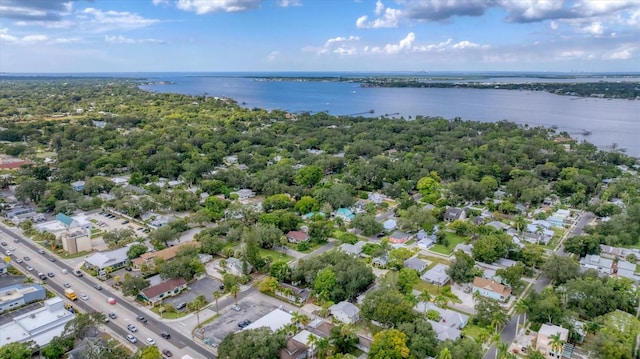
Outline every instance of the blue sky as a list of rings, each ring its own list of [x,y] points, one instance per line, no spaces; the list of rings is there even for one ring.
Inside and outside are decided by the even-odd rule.
[[[640,71],[640,1],[635,0],[123,0],[0,0],[0,72],[73,72],[332,71]]]

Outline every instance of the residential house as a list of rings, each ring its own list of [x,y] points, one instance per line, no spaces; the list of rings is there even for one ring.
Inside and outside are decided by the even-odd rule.
[[[359,317],[360,309],[352,303],[346,301],[342,301],[331,306],[329,309],[330,312],[334,318],[340,321],[348,324],[352,324],[358,321]]]
[[[310,290],[306,288],[302,288],[284,283],[280,283],[279,288],[274,291],[275,296],[283,298],[288,301],[293,303],[300,304],[305,303],[308,299],[310,295]]]
[[[372,265],[382,268],[386,267],[388,263],[389,259],[387,254],[385,254],[378,257],[374,257],[372,260]]]
[[[111,180],[115,185],[120,187],[125,186],[128,184],[129,179],[125,177],[113,177],[115,178],[111,178]]]
[[[291,243],[299,243],[306,242],[310,239],[307,233],[300,231],[289,231],[286,235],[287,240]]]
[[[393,218],[390,218],[383,222],[383,229],[387,232],[389,232],[395,230],[397,227],[397,220]]]
[[[280,349],[280,359],[303,359],[311,357],[312,351],[308,345],[307,345],[309,337],[312,334],[306,330],[302,330],[292,337],[288,337],[286,344],[284,348]]]
[[[434,245],[436,241],[436,237],[435,233],[430,235],[425,232],[427,231],[421,230],[416,234],[417,246],[422,249],[427,249]]]
[[[558,336],[563,342],[567,342],[569,333],[568,329],[561,327],[553,325],[546,324],[542,324],[538,333],[536,341],[536,349],[548,357],[557,358],[562,358],[562,349],[558,352],[554,351],[551,345],[553,341],[552,336]]]
[[[339,248],[341,251],[355,257],[360,256],[362,252],[363,246],[367,243],[363,241],[359,241],[353,245],[348,243],[343,243]]]
[[[429,262],[421,259],[416,256],[413,256],[403,262],[403,267],[408,268],[416,270],[419,274],[423,272],[427,267],[429,264]]]
[[[180,277],[181,278],[174,278],[149,287],[141,291],[142,296],[152,307],[162,302],[163,298],[172,297],[178,295],[181,291],[187,288],[187,282],[184,278]]]
[[[85,185],[85,181],[77,181],[70,183],[70,185],[74,191],[82,192],[84,189]]]
[[[415,305],[414,309],[419,312],[424,313],[430,310],[434,310],[440,314],[440,323],[447,326],[458,329],[463,329],[467,325],[469,320],[469,316],[456,311],[439,307],[433,303],[423,301]]]
[[[392,244],[402,244],[408,241],[410,237],[410,235],[406,233],[398,231],[394,231],[389,237],[389,242]]]
[[[115,269],[125,266],[128,261],[127,253],[130,247],[126,246],[115,250],[100,252],[96,253],[88,257],[84,261],[84,266],[90,269],[103,270],[108,267]]]
[[[444,219],[448,222],[452,222],[456,220],[461,220],[466,219],[467,214],[465,210],[465,209],[453,207],[449,207],[446,211],[444,215]]]
[[[231,194],[235,194],[237,195],[239,200],[247,200],[251,198],[255,197],[255,192],[254,192],[250,189],[239,189],[238,191],[232,192],[231,193]]]
[[[473,244],[469,244],[459,243],[454,248],[454,252],[459,250],[463,252],[468,255],[472,255]]]
[[[349,222],[355,218],[355,216],[351,210],[347,208],[338,208],[335,212],[335,216],[347,222]]]
[[[32,302],[43,300],[46,298],[46,290],[41,286],[36,284],[30,285],[15,284],[0,289],[0,312],[11,310]]]
[[[601,257],[600,255],[587,255],[580,260],[580,265],[583,270],[592,269],[597,270],[599,273],[607,275],[613,274],[613,260]]]
[[[432,268],[426,272],[421,276],[421,279],[429,283],[434,284],[441,286],[445,285],[450,279],[449,275],[446,272],[449,266],[439,263]]]
[[[432,328],[436,334],[437,340],[444,341],[449,340],[454,341],[460,338],[462,333],[459,329],[437,322],[430,320],[428,320],[432,326]]]
[[[384,198],[384,197],[382,194],[374,192],[372,192],[368,194],[368,199],[372,202],[376,204],[379,204],[383,202]]]
[[[166,261],[173,259],[177,254],[180,249],[189,246],[200,248],[200,242],[190,241],[191,242],[186,242],[157,251],[148,252],[144,253],[139,257],[132,260],[132,264],[135,269],[140,269],[143,264],[147,266],[152,270],[155,266],[155,262],[156,258],[160,258]]]
[[[492,221],[487,224],[487,226],[489,226],[495,228],[496,230],[505,231],[510,228],[510,226],[506,224],[499,221]]]
[[[473,292],[478,292],[482,296],[490,298],[497,300],[501,302],[506,302],[510,298],[511,294],[511,288],[505,286],[499,283],[492,279],[487,279],[479,277],[475,277],[473,282],[473,286],[472,288]]]
[[[564,218],[553,215],[548,217],[547,217],[546,221],[550,223],[552,226],[562,228],[563,226],[564,228],[565,220]]]
[[[7,318],[0,326],[0,347],[15,342],[25,343],[33,340],[37,346],[43,347],[47,345],[53,337],[60,336],[63,332],[67,323],[75,318],[74,314],[70,312],[64,307],[65,303],[60,297],[54,297],[44,301],[45,305],[27,313],[19,314],[11,319]]]
[[[239,276],[251,273],[253,267],[249,263],[233,257],[231,257],[226,260],[226,265],[225,270],[231,274]]]
[[[617,277],[625,277],[630,279],[636,282],[636,283],[640,282],[640,275],[636,274],[636,269],[637,267],[635,263],[632,263],[625,260],[619,260],[617,264]]]

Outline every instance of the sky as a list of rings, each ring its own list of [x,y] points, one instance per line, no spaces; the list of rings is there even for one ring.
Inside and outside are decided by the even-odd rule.
[[[330,71],[539,71],[562,72],[640,72],[640,0],[70,0],[0,0],[0,72],[13,73],[123,72]]]

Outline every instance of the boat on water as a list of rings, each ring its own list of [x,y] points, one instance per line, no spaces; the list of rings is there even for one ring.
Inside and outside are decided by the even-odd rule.
[[[587,136],[587,135],[591,135],[592,133],[592,131],[587,129],[583,129],[582,131],[582,135]]]
[[[558,129],[558,126],[556,125],[552,125],[551,128],[554,129]]]

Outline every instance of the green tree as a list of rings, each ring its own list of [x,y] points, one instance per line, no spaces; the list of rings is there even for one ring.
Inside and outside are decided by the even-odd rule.
[[[296,211],[297,211],[301,214],[305,214],[318,211],[320,207],[319,202],[314,198],[310,196],[303,196],[295,205],[294,207]]]
[[[31,359],[35,344],[33,341],[23,343],[21,342],[14,342],[4,345],[0,347],[0,358],[5,359]]]
[[[557,285],[563,284],[569,280],[578,277],[580,268],[578,264],[570,257],[558,256],[555,254],[548,258],[542,268],[542,273],[554,283]]]
[[[263,327],[261,328],[246,330],[231,334],[225,337],[218,347],[218,356],[222,359],[254,359],[279,358],[279,350],[285,346],[285,339],[286,333],[282,332],[273,333],[269,328]]]
[[[406,300],[403,294],[396,290],[383,288],[368,293],[365,298],[361,306],[361,312],[364,317],[368,319],[377,321],[386,327],[394,327],[404,322],[410,322],[415,315],[412,304]]]
[[[127,252],[127,257],[131,260],[140,256],[148,251],[148,249],[145,245],[139,244],[134,244],[130,246],[128,251]]]
[[[561,338],[560,333],[555,333],[557,334],[550,335],[549,338],[549,343],[551,351],[558,354],[561,354],[565,341]]]
[[[424,177],[418,180],[416,188],[422,194],[424,202],[430,203],[434,203],[440,198],[441,194],[441,189],[442,187],[438,180],[434,179],[434,178],[430,176],[428,177]]]
[[[139,349],[134,355],[136,359],[162,359],[163,357],[162,353],[160,351],[157,346],[153,345],[149,345]]]
[[[193,312],[194,311],[196,312],[197,322],[197,328],[200,328],[199,313],[200,311],[207,303],[206,297],[203,295],[199,295],[192,301],[187,304],[188,309]]]
[[[433,356],[437,354],[437,349],[439,345],[439,341],[436,334],[431,325],[424,317],[415,317],[412,321],[399,324],[397,329],[407,335],[407,345],[410,350],[410,357],[415,358],[424,358]]]
[[[361,214],[356,214],[355,218],[351,222],[351,227],[361,230],[363,235],[367,236],[371,236],[380,233],[383,229],[383,225],[377,221],[373,215]]]
[[[477,274],[476,268],[474,267],[475,263],[474,259],[462,251],[458,250],[454,254],[455,259],[450,262],[450,266],[446,270],[447,274],[451,277],[452,281],[456,283],[470,283]]]
[[[399,359],[408,358],[410,351],[406,344],[407,340],[406,334],[396,329],[387,329],[381,331],[375,335],[369,353],[368,358],[373,359]]]
[[[333,344],[335,353],[349,353],[354,350],[356,345],[359,341],[358,336],[355,329],[353,325],[349,324],[339,324],[341,325],[335,326],[331,329],[331,333],[329,337],[330,340]]]
[[[285,282],[289,281],[292,272],[291,268],[287,262],[288,261],[277,261],[272,264],[270,270],[270,276],[277,278],[278,281]]]
[[[121,287],[122,291],[125,296],[135,296],[140,293],[140,291],[150,286],[150,282],[142,277],[127,275],[129,274],[125,274],[124,278],[121,283]]]
[[[280,210],[292,208],[296,202],[287,194],[276,194],[266,198],[262,203],[263,207],[266,212],[271,212],[275,210]]]
[[[16,198],[24,202],[28,202],[31,201],[36,203],[40,201],[42,197],[45,193],[46,187],[46,182],[41,180],[36,180],[28,179],[17,186],[15,194]]]
[[[493,263],[507,254],[508,245],[507,244],[507,240],[501,236],[493,235],[486,235],[477,240],[474,244],[472,251],[475,260],[487,263]]]
[[[336,275],[334,271],[330,268],[325,268],[319,272],[314,281],[314,290],[318,296],[322,300],[329,300],[331,293],[336,285]]]
[[[318,183],[323,178],[324,174],[322,169],[318,166],[310,165],[311,166],[306,166],[299,169],[295,176],[295,180],[296,184],[308,187],[312,187]]]
[[[445,347],[446,348],[442,349],[436,358],[437,359],[453,359],[453,358],[449,349]]]

